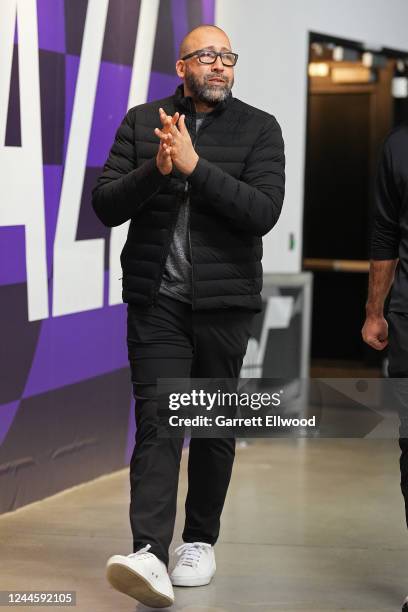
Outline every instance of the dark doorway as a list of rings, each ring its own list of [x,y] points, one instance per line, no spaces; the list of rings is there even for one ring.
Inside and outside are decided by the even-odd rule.
[[[370,93],[348,93],[346,105],[343,94],[314,93],[310,97],[310,138],[308,150],[307,201],[304,231],[307,242],[304,253],[318,253],[320,258],[337,259],[365,259],[367,254],[366,250],[367,234],[367,208],[364,204],[368,201],[369,191],[370,117]]]

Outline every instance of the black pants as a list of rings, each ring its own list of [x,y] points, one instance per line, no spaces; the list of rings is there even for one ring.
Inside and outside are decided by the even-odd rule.
[[[251,325],[255,313],[237,309],[202,311],[193,311],[190,305],[159,294],[157,306],[142,310],[128,304],[128,349],[135,403],[136,435],[135,445],[130,465],[131,500],[130,513],[134,552],[147,544],[152,545],[150,550],[168,566],[168,551],[173,535],[176,509],[179,469],[183,442],[183,438],[158,438],[157,433],[157,378],[209,378],[214,377],[238,379],[250,334]],[[203,541],[214,545],[219,535],[221,514],[230,480],[235,453],[235,438],[191,438],[188,461],[188,492],[185,504],[185,523],[182,537],[185,542]]]
[[[396,384],[396,390],[398,394],[399,406],[400,428],[399,445],[401,450],[400,461],[401,483],[401,489],[405,502],[406,522],[408,528],[408,314],[397,312],[389,312],[387,318],[389,329],[389,376],[393,378],[407,378],[407,383],[403,382]]]

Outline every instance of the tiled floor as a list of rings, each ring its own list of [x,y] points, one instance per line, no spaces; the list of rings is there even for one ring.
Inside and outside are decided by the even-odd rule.
[[[401,600],[408,590],[408,537],[399,485],[399,448],[393,440],[305,440],[255,440],[245,448],[238,449],[229,493],[222,520],[221,536],[216,546],[217,573],[210,586],[197,588],[175,588],[176,604],[170,609],[175,612],[258,612],[302,610],[325,612],[338,610],[361,611],[399,611]],[[148,611],[145,607],[111,588],[104,578],[105,561],[113,553],[131,553],[130,529],[128,523],[128,472],[124,470],[0,517],[0,590],[76,590],[77,606],[69,609],[93,612]],[[179,495],[179,509],[172,549],[180,542],[186,486],[186,453],[182,461]]]

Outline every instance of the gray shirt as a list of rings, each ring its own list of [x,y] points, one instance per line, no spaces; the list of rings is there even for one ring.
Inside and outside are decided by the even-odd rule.
[[[192,303],[192,273],[188,227],[189,227],[189,198],[181,203],[177,219],[173,237],[163,274],[159,292],[168,296],[174,299],[188,303]],[[197,133],[205,117],[206,113],[196,113],[196,133]]]

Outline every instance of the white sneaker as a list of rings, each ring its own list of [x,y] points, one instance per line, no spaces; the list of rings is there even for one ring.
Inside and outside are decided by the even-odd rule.
[[[114,588],[121,592],[126,594],[147,606],[155,608],[163,608],[174,604],[174,593],[167,570],[166,565],[152,553],[147,552],[151,545],[149,544],[143,548],[136,552],[126,556],[120,555],[115,555],[109,558],[107,565],[107,579]]]
[[[180,557],[170,576],[171,581],[174,586],[200,586],[208,584],[211,580],[215,573],[216,569],[214,550],[213,546],[207,543],[198,542],[186,543],[176,548],[174,552],[178,554]]]

